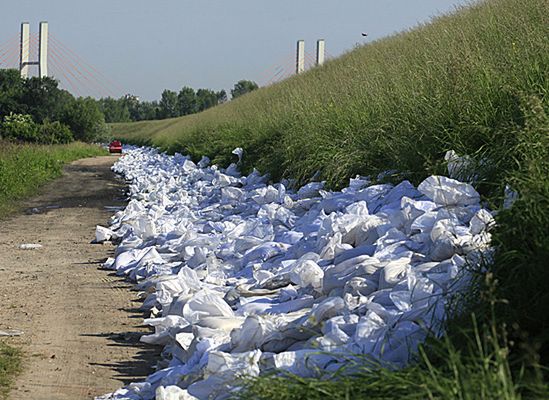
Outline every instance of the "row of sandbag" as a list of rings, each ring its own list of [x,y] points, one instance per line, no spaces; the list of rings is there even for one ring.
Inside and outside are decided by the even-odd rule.
[[[148,294],[143,306],[152,316],[144,322],[154,328],[154,333],[143,337],[143,342],[165,346],[158,371],[140,383],[134,383],[100,399],[191,399],[224,398],[237,389],[239,376],[253,376],[278,369],[305,376],[336,372],[343,366],[349,372],[363,354],[384,364],[398,367],[406,365],[428,333],[439,334],[451,296],[467,286],[469,274],[489,252],[492,215],[481,206],[479,194],[468,184],[440,176],[430,176],[416,188],[406,180],[396,185],[371,183],[369,179],[358,177],[340,192],[326,191],[322,182],[312,182],[295,191],[287,189],[287,183],[271,184],[256,171],[243,177],[234,163],[226,169],[210,166],[207,157],[196,164],[183,155],[168,156],[146,147],[129,150],[112,169],[129,180],[130,203],[113,217],[109,228],[97,227],[96,241],[119,240],[115,256],[104,265],[139,283],[137,288]]]

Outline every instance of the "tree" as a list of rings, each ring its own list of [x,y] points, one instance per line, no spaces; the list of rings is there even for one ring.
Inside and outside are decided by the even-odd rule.
[[[240,80],[235,84],[233,89],[231,91],[231,95],[233,99],[243,95],[259,88],[258,84],[252,81],[246,80]]]
[[[140,120],[151,120],[160,119],[160,109],[159,104],[156,100],[151,102],[142,102],[141,101],[139,111],[140,109]]]
[[[80,97],[65,107],[61,122],[69,126],[76,140],[81,140],[87,142],[103,140],[108,136],[108,128],[105,123],[104,116],[95,100],[89,97],[85,98]]]
[[[225,103],[228,99],[228,97],[226,92],[224,89],[216,93],[218,101],[218,105],[219,104]]]
[[[126,94],[122,99],[124,104],[128,109],[131,121],[137,121],[142,120],[141,115],[141,105],[139,97],[130,94]]]
[[[160,119],[160,110],[159,105],[157,101],[147,102],[148,101],[143,101],[139,103],[137,110],[138,112],[137,116],[137,120],[132,117],[132,121],[151,120]]]
[[[13,69],[0,69],[0,117],[9,115],[11,113],[26,113],[26,107],[21,103],[21,99],[23,92],[23,81],[20,76],[20,71]]]
[[[189,87],[183,87],[180,91],[178,95],[178,107],[179,115],[182,116],[192,114],[198,112],[197,97],[194,89]]]
[[[103,98],[98,101],[98,104],[105,117],[105,122],[109,123],[114,122],[127,122],[131,121],[130,114],[127,103],[124,97],[117,99],[106,97],[108,98]]]
[[[177,117],[178,115],[178,97],[176,92],[167,89],[162,92],[161,99],[159,103],[160,111],[160,117],[161,119]]]
[[[5,116],[3,122],[0,126],[0,138],[32,142],[37,142],[39,139],[39,126],[33,121],[32,116],[25,114],[20,114],[10,113],[9,115]]]
[[[39,130],[39,142],[47,144],[58,144],[69,143],[74,140],[73,134],[68,126],[63,124],[58,121],[51,122],[46,119],[40,127]]]
[[[33,77],[23,80],[23,85],[21,98],[20,102],[26,106],[27,113],[31,115],[36,123],[41,123],[46,119],[55,119],[59,117],[62,111],[64,105],[61,100],[67,101],[66,95],[58,88],[58,82],[50,77]]]
[[[197,94],[198,111],[202,111],[206,109],[210,108],[218,104],[219,101],[217,93],[212,90],[208,89],[198,89]]]

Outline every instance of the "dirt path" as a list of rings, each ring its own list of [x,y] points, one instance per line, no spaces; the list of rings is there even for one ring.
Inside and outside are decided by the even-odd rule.
[[[113,390],[148,373],[153,350],[138,344],[139,333],[147,330],[139,326],[142,316],[137,310],[136,293],[129,290],[131,285],[107,271],[99,269],[99,264],[114,251],[112,246],[91,244],[96,224],[106,224],[112,212],[104,207],[122,205],[123,182],[117,181],[109,170],[116,157],[108,156],[77,161],[68,166],[63,177],[49,184],[38,197],[25,203],[26,212],[0,222],[0,330],[17,329],[24,331],[22,336],[5,340],[9,344],[21,347],[25,353],[24,368],[9,398],[15,400],[26,399],[39,400],[88,399]],[[36,250],[19,250],[21,243],[39,243],[44,247]]]

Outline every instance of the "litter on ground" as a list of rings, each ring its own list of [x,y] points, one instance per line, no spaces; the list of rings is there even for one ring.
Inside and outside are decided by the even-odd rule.
[[[335,372],[364,355],[388,367],[406,366],[428,334],[440,335],[450,302],[470,286],[471,274],[491,252],[489,229],[495,224],[491,213],[482,206],[479,195],[471,185],[443,176],[430,176],[415,188],[408,180],[397,184],[372,184],[368,178],[356,177],[340,192],[325,190],[323,182],[312,182],[293,192],[282,183],[272,184],[256,171],[242,177],[234,163],[226,169],[210,166],[207,157],[196,163],[181,154],[169,156],[148,148],[133,148],[112,167],[129,181],[130,201],[126,208],[115,213],[108,228],[97,226],[96,242],[111,241],[119,243],[114,255],[104,265],[137,283],[137,288],[147,294],[143,308],[151,313],[145,323],[154,328],[154,332],[141,338],[142,342],[164,346],[159,369],[143,382],[131,384],[99,399],[224,399],[238,388],[238,378],[282,370],[306,377]],[[241,160],[242,149],[232,152]],[[451,173],[458,169],[454,156]]]
[[[8,330],[0,330],[0,337],[12,337],[19,336],[23,335],[23,331],[15,329],[12,329]]]
[[[27,243],[19,245],[21,246],[18,247],[23,250],[32,250],[39,249],[43,247],[41,244]]]

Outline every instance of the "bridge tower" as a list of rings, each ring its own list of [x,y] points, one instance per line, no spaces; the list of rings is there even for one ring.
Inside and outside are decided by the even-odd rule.
[[[296,74],[304,73],[305,69],[305,44],[304,40],[298,40],[297,44],[296,65]]]
[[[316,64],[319,66],[324,64],[325,58],[325,40],[321,39],[317,41],[316,56]]]
[[[40,78],[48,76],[48,23],[44,21],[39,24],[39,48],[38,61],[30,61],[30,26],[28,22],[23,22],[21,25],[20,58],[20,73],[22,78],[28,78],[30,65],[38,65],[38,74]]]

